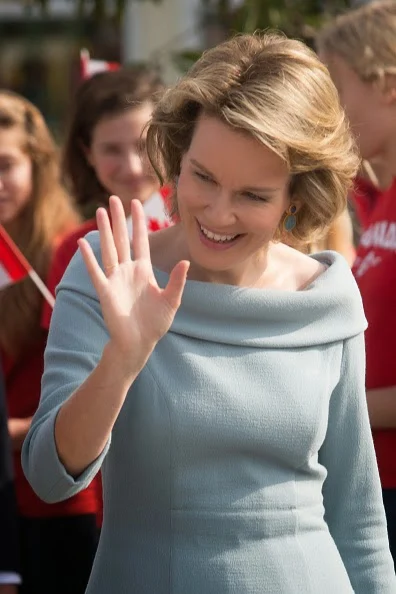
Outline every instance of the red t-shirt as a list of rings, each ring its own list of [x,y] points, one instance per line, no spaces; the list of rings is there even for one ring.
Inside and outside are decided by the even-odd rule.
[[[361,238],[353,271],[361,293],[368,324],[365,336],[366,344],[366,386],[368,390],[396,386],[396,222],[396,180],[389,190],[377,198],[377,202],[371,214],[370,220]],[[396,488],[396,430],[373,430],[373,435],[381,480],[383,488]]]

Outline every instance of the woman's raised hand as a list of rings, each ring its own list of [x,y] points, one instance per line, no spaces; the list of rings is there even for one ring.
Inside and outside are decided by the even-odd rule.
[[[103,266],[103,271],[86,239],[79,240],[79,246],[90,277],[100,300],[103,315],[110,337],[110,342],[117,353],[132,364],[143,367],[156,344],[169,329],[180,304],[190,262],[180,261],[172,271],[167,285],[164,290],[158,286],[152,267],[148,235],[143,207],[138,200],[132,200],[131,207],[133,230],[133,260],[131,256],[130,244],[123,206],[119,198],[113,195],[110,200],[111,226],[108,214],[104,208],[97,209],[97,217]]]

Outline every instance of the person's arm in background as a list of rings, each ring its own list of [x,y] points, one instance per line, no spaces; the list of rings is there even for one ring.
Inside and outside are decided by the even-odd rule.
[[[2,371],[0,366],[0,524],[1,528],[0,533],[0,594],[17,594],[18,589],[17,585],[21,583],[21,578],[19,574],[18,532],[16,502],[12,477],[12,464],[9,438],[7,428],[7,418],[4,383]]]
[[[366,394],[371,426],[374,429],[396,429],[396,386],[390,386],[390,387],[368,390]]]
[[[329,231],[327,241],[327,249],[336,251],[337,252],[344,256],[350,266],[352,267],[356,256],[356,251],[354,243],[354,235],[352,221],[348,209],[346,209],[332,224]]]
[[[8,430],[11,441],[12,449],[15,451],[21,451],[24,440],[30,428],[32,417],[25,418],[15,418],[9,419],[8,424]]]

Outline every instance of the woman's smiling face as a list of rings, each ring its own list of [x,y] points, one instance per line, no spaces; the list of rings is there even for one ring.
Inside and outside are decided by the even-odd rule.
[[[290,175],[286,164],[278,155],[254,138],[234,129],[216,117],[201,115],[197,121],[190,146],[182,159],[177,191],[177,197],[180,220],[184,228],[192,265],[200,269],[201,275],[207,273],[211,278],[228,279],[231,284],[239,284],[238,279],[252,268],[253,270],[266,252],[290,204],[289,187]]]

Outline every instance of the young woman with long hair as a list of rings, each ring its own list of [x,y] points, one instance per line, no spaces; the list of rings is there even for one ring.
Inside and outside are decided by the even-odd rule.
[[[8,425],[14,456],[14,469],[20,531],[22,586],[20,591],[24,594],[83,593],[89,576],[97,542],[97,535],[95,519],[96,492],[89,488],[67,501],[48,506],[36,495],[23,475],[20,462],[20,450],[39,402],[44,352],[48,333],[40,326],[44,298],[29,277],[0,291],[0,351],[4,371],[8,413]],[[0,91],[0,221],[39,276],[45,281],[55,250],[64,236],[78,224],[80,219],[68,194],[60,182],[58,150],[41,113],[35,106],[21,96],[5,91]],[[73,542],[73,556],[68,553]]]
[[[163,90],[163,84],[157,72],[149,68],[136,66],[97,74],[82,83],[76,94],[69,121],[63,155],[63,173],[65,182],[86,220],[81,226],[68,236],[56,252],[48,279],[48,286],[54,292],[78,246],[76,241],[89,232],[98,228],[94,214],[99,205],[107,207],[109,198],[113,194],[119,195],[127,213],[131,199],[137,198],[144,206],[147,225],[150,231],[156,231],[170,224],[164,208],[164,190],[160,191],[159,183],[145,153],[146,128],[156,101]],[[48,329],[52,310],[45,305],[42,324]]]

